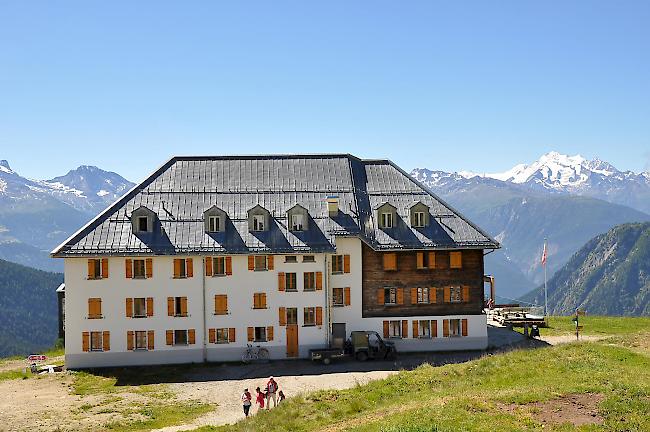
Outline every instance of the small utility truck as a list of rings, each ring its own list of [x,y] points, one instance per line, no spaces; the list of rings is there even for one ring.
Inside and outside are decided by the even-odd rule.
[[[321,349],[314,349],[310,350],[310,356],[313,361],[320,361],[327,366],[333,358],[352,357],[360,361],[365,361],[368,359],[392,359],[396,357],[397,353],[395,346],[393,342],[385,341],[376,331],[352,331],[351,336],[342,347],[333,347]]]

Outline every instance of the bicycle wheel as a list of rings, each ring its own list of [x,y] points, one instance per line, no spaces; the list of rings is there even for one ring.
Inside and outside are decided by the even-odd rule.
[[[250,350],[248,350],[242,355],[242,359],[241,359],[243,363],[248,363],[252,360],[253,360],[254,355],[253,354]]]
[[[265,348],[260,348],[257,356],[259,360],[265,361],[269,360],[270,356],[269,351]]]

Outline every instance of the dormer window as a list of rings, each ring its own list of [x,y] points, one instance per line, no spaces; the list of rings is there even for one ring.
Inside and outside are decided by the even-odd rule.
[[[248,211],[248,219],[249,231],[253,232],[257,232],[268,231],[270,224],[270,214],[268,210],[257,204],[256,206],[249,210]]]
[[[429,225],[430,214],[430,210],[428,206],[421,202],[417,202],[410,207],[410,219],[411,227],[416,228],[423,228]]]
[[[393,226],[393,214],[389,212],[384,212],[380,214],[381,221],[380,222],[382,227],[385,228],[392,228]]]
[[[264,231],[265,229],[265,219],[264,215],[254,215],[253,218],[253,231]]]
[[[208,231],[211,232],[217,232],[222,231],[221,226],[222,228],[221,216],[212,215],[208,217]]]
[[[417,211],[413,213],[413,226],[419,228],[421,228],[425,226],[425,213],[421,211]]]
[[[293,214],[291,223],[292,231],[303,231],[304,217],[302,214]]]
[[[144,216],[141,216],[137,218],[138,224],[138,231],[144,232],[148,232],[149,231],[148,224],[148,217]]]

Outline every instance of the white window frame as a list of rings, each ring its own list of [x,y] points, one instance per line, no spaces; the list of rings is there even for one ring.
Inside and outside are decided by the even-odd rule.
[[[462,290],[461,286],[451,286],[450,289],[450,303],[461,303],[462,301]]]
[[[391,212],[382,212],[380,215],[382,227],[385,228],[393,228],[393,213]]]
[[[146,298],[133,298],[133,318],[145,318],[147,317]],[[141,300],[142,302],[142,308],[143,314],[139,314],[135,311],[137,311],[136,302],[138,301]]]
[[[267,328],[263,326],[258,326],[254,327],[254,342],[267,342],[268,340],[267,332]],[[263,334],[263,338],[261,337]],[[259,338],[257,337],[260,336]]]
[[[419,338],[431,338],[431,321],[429,320],[419,320],[418,323],[418,332]]]
[[[425,226],[425,213],[422,211],[418,211],[414,212],[414,227],[419,228],[421,228]]]
[[[133,272],[133,278],[136,279],[146,279],[146,260],[144,259],[134,259],[132,260]],[[136,263],[138,263],[139,262],[143,263],[142,264],[142,274],[140,275],[136,274]]]
[[[397,303],[397,288],[395,287],[384,287],[384,305],[396,305]]]
[[[186,330],[174,330],[174,345],[178,345],[182,346],[189,345],[189,337],[188,330],[184,329]],[[183,343],[178,342],[178,338],[177,336],[178,334],[182,334],[184,333],[185,342]]]
[[[429,294],[430,288],[428,287],[418,287],[417,290],[417,303],[420,304],[428,304],[429,302]]]
[[[401,320],[393,320],[389,321],[389,338],[402,338],[402,324]]]
[[[314,263],[315,261],[315,256],[313,255],[304,255],[302,258],[302,262],[305,263]]]
[[[216,329],[215,330],[215,340],[217,344],[225,344],[229,343],[229,328],[218,328]],[[221,339],[220,337],[221,334]]]
[[[292,231],[303,231],[304,229],[304,221],[305,219],[303,214],[299,213],[297,214],[293,214],[291,217],[291,223]]]
[[[316,325],[316,307],[304,307],[303,316],[303,326],[306,327],[312,327]]]
[[[219,232],[222,230],[221,227],[221,216],[214,215],[210,215],[209,217],[208,215],[208,231],[211,232]]]
[[[103,332],[101,331],[91,331],[90,334],[90,351],[93,351],[98,352],[103,351]],[[95,344],[94,345],[93,341],[94,338],[98,338],[97,342],[99,343]]]
[[[462,326],[461,319],[449,319],[449,337],[458,337],[462,336]]]
[[[298,261],[298,257],[295,255],[286,255],[285,258],[285,263],[297,263]]]
[[[257,232],[265,231],[266,227],[265,226],[265,215],[261,214],[256,214],[258,215],[253,215],[253,231],[259,231]]]
[[[341,307],[345,305],[345,295],[344,288],[341,288],[337,287],[332,289],[332,305],[335,307]],[[337,302],[337,292],[340,292],[340,302]]]
[[[145,330],[138,330],[134,332],[134,346],[135,350],[147,350],[148,348],[148,340],[147,331]],[[143,345],[141,347],[139,344],[139,340],[138,335],[142,336]]]
[[[254,271],[264,271],[268,270],[268,257],[265,255],[255,255],[254,258]],[[258,266],[258,260],[262,260],[263,258],[264,262],[264,266]]]

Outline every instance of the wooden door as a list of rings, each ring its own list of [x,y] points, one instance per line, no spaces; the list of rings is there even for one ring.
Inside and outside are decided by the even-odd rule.
[[[293,324],[286,326],[286,333],[287,353],[287,357],[298,357],[299,353],[298,346],[298,325]]]

